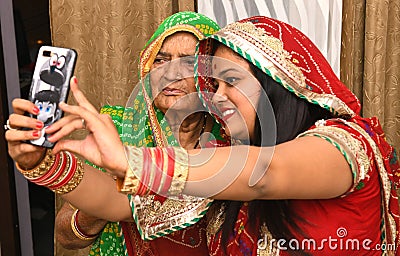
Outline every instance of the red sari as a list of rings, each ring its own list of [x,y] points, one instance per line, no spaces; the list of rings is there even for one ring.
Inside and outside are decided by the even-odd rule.
[[[360,104],[358,100],[336,76],[326,60],[313,43],[297,29],[283,22],[266,17],[256,16],[229,25],[207,39],[200,42],[199,54],[209,54],[214,40],[224,44],[270,76],[278,83],[297,96],[330,111],[334,118],[319,121],[307,131],[297,136],[316,136],[326,140],[337,148],[343,155],[351,168],[353,176],[353,187],[341,197],[321,200],[290,200],[290,207],[301,219],[296,222],[302,233],[292,230],[294,238],[288,241],[274,239],[263,224],[259,223],[259,230],[253,232],[249,224],[247,203],[243,203],[238,215],[234,230],[225,249],[221,242],[221,230],[209,226],[209,255],[248,255],[288,255],[290,248],[314,255],[400,255],[396,245],[399,243],[399,207],[395,187],[399,184],[400,168],[395,151],[387,142],[379,122],[376,118],[361,118],[360,113]],[[207,69],[199,65],[198,70],[199,74],[198,83],[201,95],[212,109],[208,96],[213,89],[213,85],[208,77]],[[221,223],[214,218],[210,223]]]

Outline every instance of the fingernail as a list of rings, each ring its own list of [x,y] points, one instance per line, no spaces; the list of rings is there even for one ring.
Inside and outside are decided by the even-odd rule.
[[[38,114],[39,113],[39,109],[36,105],[33,109],[34,114]]]
[[[36,128],[40,129],[43,128],[44,124],[43,122],[36,122]]]
[[[31,134],[35,137],[38,137],[40,133],[39,131],[35,131]]]
[[[78,78],[74,77],[73,78],[74,83],[78,83],[77,79]]]

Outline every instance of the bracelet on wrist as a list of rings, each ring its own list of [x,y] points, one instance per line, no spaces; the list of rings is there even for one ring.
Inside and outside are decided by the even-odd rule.
[[[185,186],[188,174],[188,162],[189,160],[187,151],[183,148],[171,147],[162,148],[158,147],[150,148],[146,148],[126,147],[127,153],[129,161],[129,166],[124,179],[117,179],[117,185],[118,191],[123,193],[143,196],[151,194],[159,194],[163,196],[176,196],[181,194]]]
[[[83,178],[84,170],[83,161],[68,151],[61,152],[55,155],[54,155],[50,149],[46,151],[45,156],[39,164],[33,169],[23,169],[17,162],[16,165],[17,169],[30,181],[38,185],[46,187],[58,194],[62,194],[69,193],[77,187]]]
[[[70,225],[71,223],[71,228],[76,237],[77,237],[81,240],[87,241],[92,240],[93,240],[99,235],[97,234],[93,235],[89,235],[84,233],[79,226],[78,221],[78,215],[80,211],[79,209],[76,209],[72,215]]]

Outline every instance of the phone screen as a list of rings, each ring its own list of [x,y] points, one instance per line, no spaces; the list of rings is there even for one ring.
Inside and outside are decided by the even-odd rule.
[[[72,49],[49,46],[42,46],[39,51],[32,79],[29,95],[29,100],[33,102],[39,109],[39,114],[31,117],[36,118],[44,123],[44,129],[58,120],[63,116],[63,112],[59,107],[59,103],[67,100],[69,89],[69,83],[74,71],[77,56],[76,52]],[[47,134],[42,130],[40,138],[28,141],[28,143],[49,148],[51,148],[55,145],[47,140]]]

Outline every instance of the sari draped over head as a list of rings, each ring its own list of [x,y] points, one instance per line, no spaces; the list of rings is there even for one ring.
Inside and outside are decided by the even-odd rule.
[[[210,59],[213,49],[213,43],[218,42],[228,47],[264,72],[279,84],[298,97],[327,110],[334,115],[332,119],[318,121],[312,128],[297,136],[317,136],[326,140],[335,146],[343,154],[350,166],[353,174],[353,186],[346,194],[339,198],[331,199],[336,203],[356,192],[369,188],[371,176],[375,172],[377,194],[381,193],[381,217],[377,228],[381,233],[381,245],[399,244],[399,206],[395,187],[399,184],[400,169],[395,150],[387,142],[380,124],[377,118],[364,118],[360,116],[361,105],[356,97],[336,76],[326,59],[312,42],[299,30],[283,22],[263,16],[255,16],[231,24],[199,43],[195,66],[196,80],[196,86],[205,106],[215,113],[210,95],[215,91],[209,68]],[[257,250],[257,241],[262,235],[249,233],[246,227],[247,217],[247,210],[244,205],[239,213],[234,230],[235,237],[230,237],[227,250],[228,255],[270,255],[280,253],[272,249],[269,251]],[[221,248],[220,232],[210,238],[209,251],[211,255],[225,255]],[[386,252],[390,255],[397,255],[397,249]],[[307,208],[308,213],[312,208]]]
[[[174,200],[155,195],[143,196],[134,196],[128,195],[132,211],[134,223],[121,222],[117,223],[108,223],[91,250],[90,255],[170,255],[181,254],[202,255],[207,254],[205,242],[205,230],[203,217],[213,200],[186,196],[184,200]],[[219,26],[213,21],[204,15],[192,12],[179,12],[165,19],[147,43],[140,54],[139,73],[140,82],[128,101],[126,107],[118,106],[105,106],[101,109],[101,113],[111,115],[124,145],[128,145],[140,147],[156,147],[177,146],[178,143],[162,112],[153,105],[149,81],[147,75],[165,39],[177,32],[189,32],[201,40],[219,30]],[[220,138],[221,128],[219,124],[215,123],[211,132],[216,139]]]

